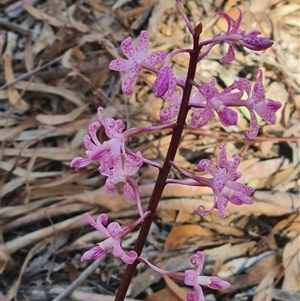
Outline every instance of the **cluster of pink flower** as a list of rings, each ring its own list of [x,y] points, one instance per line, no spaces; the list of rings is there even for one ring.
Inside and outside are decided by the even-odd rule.
[[[231,107],[245,106],[250,112],[250,129],[244,133],[246,138],[254,138],[258,133],[258,124],[256,114],[271,123],[275,124],[275,113],[282,106],[279,102],[266,98],[262,81],[262,71],[258,69],[258,78],[252,89],[249,79],[237,79],[229,86],[219,93],[216,87],[216,79],[212,79],[209,83],[199,84],[194,81],[195,73],[195,65],[209,53],[213,46],[221,42],[229,44],[228,50],[220,61],[224,63],[229,63],[234,60],[235,56],[233,45],[240,45],[252,50],[265,50],[273,44],[271,40],[257,36],[261,33],[255,30],[247,34],[240,29],[242,14],[240,10],[237,22],[233,24],[229,16],[223,12],[215,14],[224,17],[228,25],[227,31],[223,34],[209,40],[199,42],[202,24],[193,28],[184,11],[182,1],[176,0],[178,10],[185,21],[194,41],[194,46],[190,49],[178,49],[168,53],[164,51],[154,51],[148,55],[148,31],[141,31],[136,50],[131,38],[126,38],[121,44],[121,48],[124,54],[128,59],[114,59],[109,66],[111,70],[126,72],[122,85],[122,91],[128,95],[132,94],[139,73],[143,68],[158,75],[153,85],[153,91],[156,97],[162,97],[168,104],[160,113],[161,125],[146,127],[136,127],[124,131],[125,125],[123,121],[110,118],[104,120],[102,115],[103,107],[98,109],[99,122],[92,123],[89,128],[89,135],[84,136],[84,144],[86,151],[86,158],[76,157],[71,163],[72,168],[81,168],[93,162],[99,163],[99,173],[107,178],[104,188],[108,192],[113,192],[118,183],[123,183],[124,194],[129,198],[136,201],[140,218],[132,224],[123,228],[116,222],[108,223],[108,216],[102,213],[95,222],[91,215],[85,214],[86,220],[96,229],[108,238],[83,254],[82,261],[99,258],[112,248],[114,256],[121,258],[126,264],[130,265],[142,262],[162,274],[183,281],[186,285],[195,287],[195,291],[187,294],[187,301],[199,301],[205,299],[200,285],[206,286],[213,289],[225,289],[231,285],[227,282],[222,280],[217,277],[199,276],[203,266],[204,258],[202,253],[198,252],[191,257],[191,264],[198,264],[197,270],[187,270],[183,273],[175,273],[161,270],[140,256],[140,252],[147,237],[143,237],[136,243],[142,245],[127,253],[121,248],[120,240],[137,226],[151,223],[164,185],[172,183],[196,186],[207,186],[211,188],[214,194],[214,203],[211,209],[206,212],[201,204],[196,211],[201,215],[207,215],[214,209],[218,209],[221,217],[225,218],[225,210],[229,202],[236,205],[249,204],[253,202],[250,197],[254,189],[236,181],[242,176],[237,170],[241,159],[238,155],[233,156],[233,162],[227,159],[225,146],[220,146],[221,151],[216,166],[210,160],[201,160],[196,167],[199,171],[206,171],[213,177],[209,178],[197,176],[183,169],[173,161],[180,139],[171,140],[170,147],[174,150],[166,155],[166,162],[162,165],[144,158],[140,152],[134,153],[124,145],[126,140],[134,135],[168,128],[173,129],[173,135],[181,135],[188,109],[192,111],[190,126],[197,129],[202,127],[208,123],[216,112],[222,125],[229,126],[237,124],[238,115]],[[140,201],[140,192],[138,184],[132,177],[144,163],[157,167],[160,171],[155,196],[151,199],[147,211],[143,211]],[[172,57],[181,53],[190,53],[190,65],[187,78],[176,77],[171,69],[170,64]],[[167,178],[171,166],[193,181],[189,182]],[[109,140],[101,144],[97,137],[97,130],[102,126]],[[124,288],[116,300],[123,300],[124,291],[128,289]],[[241,98],[246,94],[246,99]]]

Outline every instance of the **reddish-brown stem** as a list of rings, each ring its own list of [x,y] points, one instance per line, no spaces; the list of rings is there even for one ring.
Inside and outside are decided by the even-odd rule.
[[[148,205],[147,210],[151,212],[151,215],[146,218],[143,222],[134,249],[137,253],[139,257],[147,239],[148,234],[163,191],[171,168],[170,161],[174,160],[181,138],[184,127],[187,114],[189,109],[188,104],[192,88],[192,80],[194,79],[199,55],[201,48],[199,45],[199,33],[197,31],[193,37],[193,50],[190,54],[190,59],[186,81],[185,86],[183,90],[183,94],[181,106],[177,121],[177,126],[174,127],[169,147],[162,168],[161,168]],[[140,262],[136,261],[132,265],[128,265],[125,271],[116,296],[115,301],[124,301],[126,294],[137,265]]]

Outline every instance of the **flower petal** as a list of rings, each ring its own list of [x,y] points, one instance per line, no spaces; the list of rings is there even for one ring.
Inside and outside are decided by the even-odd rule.
[[[226,107],[224,107],[223,110],[217,111],[219,118],[220,121],[222,125],[227,126],[235,125],[237,124],[238,114],[233,110]]]
[[[162,63],[165,58],[166,57],[168,53],[166,51],[162,50],[157,50],[159,51],[155,51],[147,55],[145,62],[151,65],[151,66],[155,66]]]
[[[247,196],[253,195],[252,194],[255,190],[256,189],[252,187],[238,182],[232,181],[228,181],[226,185],[228,187],[237,191],[238,191],[243,194]]]
[[[217,168],[210,160],[206,159],[202,159],[197,165],[196,168],[198,171],[202,171],[204,170],[213,176],[215,176],[217,173]]]
[[[224,146],[225,145],[220,144],[222,145],[219,145],[220,152],[218,158],[218,167],[224,168],[228,168],[229,166],[229,162],[227,158],[227,154],[226,149]]]
[[[219,211],[219,214],[221,218],[225,219],[226,215],[226,208],[228,204],[228,199],[227,201],[221,193],[220,193],[215,197],[217,197],[216,206],[216,207]]]
[[[114,71],[119,71],[128,72],[131,70],[136,68],[137,64],[134,62],[129,60],[121,59],[115,59],[111,61],[109,65],[109,69],[113,70]]]
[[[254,85],[253,88],[252,96],[254,101],[254,104],[265,101],[265,96],[264,87],[262,81],[262,72],[259,68],[258,73],[259,74],[257,80]]]
[[[190,257],[190,262],[194,265],[196,265],[197,263],[198,266],[196,270],[196,274],[198,275],[202,272],[204,263],[204,254],[200,251],[198,251],[198,252]]]
[[[119,223],[117,222],[112,222],[107,226],[107,230],[109,234],[109,236],[115,240],[121,239],[120,238],[122,234],[123,230]]]
[[[250,115],[250,127],[249,131],[245,131],[244,136],[249,139],[252,139],[256,137],[258,133],[259,128],[257,118],[255,112],[251,109],[249,109]]]
[[[246,35],[240,40],[240,44],[247,48],[252,50],[259,51],[264,50],[272,46],[274,42],[271,40],[267,38],[262,37],[258,37],[258,36],[260,33],[259,31],[255,30],[253,30]]]
[[[175,91],[171,93],[166,92],[163,96],[163,98],[167,101],[172,104],[181,104],[182,98],[182,93],[180,94],[176,91]],[[182,92],[182,89],[181,90]]]
[[[253,204],[253,200],[249,197],[238,191],[225,187],[222,192],[223,196],[232,203],[236,205],[249,204],[247,205]]]
[[[102,125],[98,122],[92,122],[94,123],[90,124],[88,129],[89,135],[91,138],[94,144],[98,146],[102,146],[97,137],[97,132],[101,126]]]
[[[104,225],[106,225],[108,221],[108,216],[105,214],[100,214],[98,217],[96,223],[94,220],[92,216],[87,213],[85,213],[84,216],[85,220],[93,227],[102,234],[106,236],[109,236],[109,234],[107,230]]]
[[[133,90],[137,80],[139,71],[142,69],[138,67],[135,67],[137,68],[131,70],[127,73],[126,74],[124,79],[122,83],[122,90],[125,94],[130,95],[133,93]]]
[[[218,15],[219,15],[224,18],[225,18],[225,19],[227,23],[227,34],[228,34],[231,28],[232,21],[231,20],[230,16],[226,13],[222,11],[215,13],[214,17]]]
[[[137,253],[135,251],[131,251],[126,254],[123,249],[122,249],[119,241],[115,241],[114,243],[113,250],[113,255],[120,258],[123,262],[127,264],[131,264],[135,261],[137,257]]]
[[[75,158],[71,161],[70,166],[72,168],[81,168],[86,166],[92,162],[89,158],[77,157]]]
[[[230,287],[231,287],[231,285],[230,283],[219,278],[220,277],[210,276],[212,277],[208,277],[210,282],[210,284],[206,286],[212,289],[216,289],[217,290],[222,289],[226,289]]]
[[[104,187],[105,192],[110,193],[114,192],[116,188],[114,183],[113,182],[111,177],[108,177],[106,180]],[[100,173],[103,175],[104,175],[104,173]]]
[[[231,34],[233,33],[237,33],[239,29],[242,19],[242,15],[243,17],[241,9],[237,8],[239,12],[239,16],[237,20],[233,26],[230,32]]]
[[[210,82],[205,84],[201,85],[200,92],[202,92],[203,95],[206,100],[207,101],[211,99],[214,96],[218,94],[218,91],[216,87],[215,88],[216,83],[216,79],[214,78],[212,78]]]
[[[107,251],[102,249],[98,246],[96,246],[87,251],[82,255],[81,260],[83,262],[92,259],[97,259],[104,255]]]
[[[141,152],[138,151],[135,155],[127,154],[126,157],[124,164],[124,171],[127,176],[131,176],[135,174],[143,164],[143,158]]]
[[[210,103],[207,103],[205,108],[203,109],[194,109],[192,115],[191,123],[191,127],[196,128],[200,128],[204,126],[210,121],[212,120],[214,113],[214,109],[211,105]]]
[[[174,119],[178,117],[179,112],[180,108],[180,105],[172,105],[162,109],[159,114],[161,122],[163,123],[167,123]]]
[[[226,53],[220,60],[221,63],[231,63],[235,58],[235,54],[233,46],[230,43],[228,49]]]
[[[164,95],[168,90],[169,95],[170,94],[175,90],[177,84],[176,79],[171,68],[167,66],[161,68],[155,81],[153,85],[153,91],[156,97],[160,97]]]
[[[146,56],[148,52],[148,32],[146,30],[142,30],[140,33],[140,37],[139,38],[137,50],[138,52],[139,58],[142,59],[146,58]]]
[[[275,124],[276,120],[275,112],[281,107],[281,103],[273,100],[271,99],[266,99],[267,103],[267,104],[264,103],[260,103],[253,105],[253,109],[257,112],[257,114],[265,120],[272,124]]]
[[[136,194],[134,190],[131,185],[127,182],[125,184],[124,182],[123,189],[124,195],[128,198],[134,200],[138,199],[137,198]]]
[[[187,295],[187,299],[185,300],[190,301],[205,301],[203,293],[202,292],[202,297],[201,294],[199,298],[199,294],[196,290],[192,292],[188,292]]]
[[[184,281],[185,285],[190,286],[195,286],[197,284],[197,280],[198,274],[197,275],[196,271],[192,270],[185,270],[184,275]]]
[[[123,40],[121,44],[121,48],[126,57],[131,60],[135,62],[137,61],[137,52],[134,47],[131,37],[129,37],[124,40]]]

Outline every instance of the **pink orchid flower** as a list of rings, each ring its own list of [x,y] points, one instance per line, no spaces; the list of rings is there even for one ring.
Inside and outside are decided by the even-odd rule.
[[[237,93],[229,93],[225,90],[219,93],[216,87],[216,79],[212,78],[211,82],[199,86],[199,91],[194,97],[190,99],[189,104],[192,108],[193,114],[192,113],[191,126],[194,128],[200,128],[207,124],[213,118],[214,112],[216,112],[222,125],[226,126],[235,125],[237,124],[237,113],[233,110],[224,105],[223,100],[228,98],[233,99],[240,99],[242,95],[241,91]]]
[[[81,157],[77,157],[72,160],[70,164],[70,168],[80,168],[84,167],[88,165],[92,162],[95,161],[102,164],[106,168],[110,168],[113,164],[112,155],[109,148],[105,147],[105,145],[101,144],[97,137],[96,133],[101,126],[100,122],[93,122],[89,127],[88,131],[89,135],[85,135],[84,140],[84,146],[86,149],[86,153],[87,157],[85,158]]]
[[[222,98],[224,105],[229,106],[245,106],[249,110],[250,114],[250,129],[244,133],[245,137],[251,139],[255,138],[258,133],[259,127],[257,119],[255,112],[263,119],[272,124],[275,124],[276,120],[275,114],[280,107],[282,106],[280,102],[272,100],[273,99],[266,98],[262,81],[262,72],[259,68],[258,73],[258,77],[252,89],[251,88],[251,82],[244,78],[236,80],[229,86],[225,88],[223,92],[230,92],[236,88],[242,92],[246,92],[247,96],[245,100],[232,97]]]
[[[141,31],[138,43],[137,50],[135,49],[131,38],[129,37],[124,40],[121,44],[121,48],[128,60],[122,59],[116,59],[111,61],[109,65],[109,69],[116,71],[122,71],[126,73],[125,79],[122,83],[122,90],[125,94],[130,95],[132,94],[134,86],[137,80],[138,74],[143,68],[153,71],[157,73],[155,66],[162,63],[168,52],[162,50],[151,52],[153,53],[148,54],[148,32],[145,30]]]
[[[130,176],[134,175],[143,164],[143,158],[141,152],[137,152],[135,155],[128,154],[124,160],[120,157],[115,159],[114,166],[110,169],[106,169],[100,168],[100,172],[102,175],[107,177],[107,179],[104,187],[105,191],[110,193],[115,191],[117,183],[124,183],[123,188],[124,193],[128,198],[136,200],[139,196],[139,191],[138,184]]]
[[[84,214],[86,221],[93,227],[103,235],[107,236],[107,239],[97,244],[96,246],[85,252],[81,258],[81,261],[84,261],[92,259],[98,259],[106,253],[111,249],[113,249],[113,255],[120,258],[127,264],[131,264],[137,259],[137,254],[134,250],[130,251],[126,254],[122,248],[120,242],[120,240],[134,229],[138,225],[149,215],[149,211],[148,211],[136,221],[130,225],[122,228],[118,222],[113,222],[108,225],[108,216],[105,214],[100,214],[95,222],[93,218],[87,213]]]
[[[249,205],[253,203],[253,201],[249,196],[253,193],[255,189],[251,187],[241,183],[235,182],[241,177],[241,173],[237,172],[236,170],[240,163],[241,159],[238,155],[233,155],[234,161],[228,161],[227,158],[225,146],[221,145],[219,147],[221,150],[218,160],[217,166],[210,161],[206,159],[201,160],[195,168],[199,171],[206,171],[213,176],[211,183],[207,185],[210,186],[214,192],[214,203],[212,207],[209,211],[203,211],[204,207],[202,206],[198,207],[197,212],[202,216],[210,214],[214,208],[218,209],[221,218],[225,218],[225,210],[227,206],[229,201],[236,205],[248,204]]]
[[[233,155],[234,161],[227,161],[226,150],[224,146],[220,145],[219,147],[221,150],[218,160],[217,166],[213,164],[210,160],[204,159],[200,161],[196,167],[197,171],[207,171],[213,178],[207,178],[199,176],[187,171],[171,160],[171,165],[182,174],[194,180],[193,182],[189,182],[176,179],[168,179],[167,183],[172,183],[191,186],[208,186],[214,191],[214,203],[209,211],[203,211],[206,209],[201,204],[197,209],[197,213],[202,216],[209,215],[214,209],[218,209],[221,218],[225,218],[225,211],[229,201],[230,202],[235,205],[239,205],[246,204],[250,205],[254,201],[249,197],[254,191],[256,189],[241,183],[235,181],[241,177],[241,173],[237,172],[236,170],[240,163],[241,159],[238,155]]]
[[[204,262],[204,256],[202,252],[198,251],[197,253],[190,257],[190,262],[194,265],[199,264],[196,270],[186,270],[184,274],[185,274],[184,283],[188,286],[193,286],[196,290],[187,294],[187,301],[205,301],[205,299],[201,286],[204,286],[215,290],[222,289],[226,289],[232,286],[228,282],[223,280],[218,277],[212,276],[199,276],[202,271]]]
[[[195,291],[187,293],[187,301],[205,301],[204,295],[201,286],[204,286],[215,290],[222,289],[226,289],[232,286],[228,282],[223,280],[218,277],[212,276],[199,276],[202,271],[204,263],[204,256],[202,252],[198,251],[197,253],[190,257],[190,262],[194,265],[198,264],[197,270],[185,270],[185,273],[179,272],[173,272],[169,271],[159,268],[151,263],[143,257],[138,257],[137,260],[145,264],[155,271],[161,274],[177,280],[179,281],[183,281],[187,286],[191,286],[195,288]]]
[[[258,69],[258,77],[253,87],[252,93],[249,98],[250,90],[249,85],[246,91],[248,98],[246,107],[247,107],[250,113],[250,129],[244,134],[246,138],[252,139],[256,137],[258,133],[259,127],[256,115],[255,116],[254,110],[261,118],[274,125],[276,121],[275,114],[280,107],[281,109],[281,103],[265,97],[264,87],[262,81],[262,71]]]
[[[242,11],[238,8],[239,12],[239,16],[237,22],[232,24],[230,17],[227,13],[223,12],[218,12],[214,15],[220,15],[226,19],[228,27],[226,34],[229,37],[223,42],[227,42],[230,45],[227,52],[220,61],[223,63],[229,63],[233,61],[235,57],[234,49],[232,45],[240,45],[245,47],[249,49],[259,51],[267,49],[273,45],[273,41],[267,38],[257,36],[261,33],[256,30],[251,31],[247,34],[243,31],[239,29],[242,19]]]
[[[126,157],[125,142],[127,138],[123,132],[125,125],[123,121],[119,119],[115,120],[112,118],[106,118],[104,121],[102,114],[104,108],[100,107],[98,109],[98,116],[100,123],[96,122],[92,123],[89,127],[89,135],[84,136],[84,145],[86,149],[87,158],[78,157],[72,160],[70,166],[73,168],[81,168],[86,166],[93,161],[99,163],[102,170],[108,169],[114,166],[116,159],[120,157],[121,151]],[[101,144],[97,137],[97,132],[101,127],[103,125],[106,135],[111,139]]]

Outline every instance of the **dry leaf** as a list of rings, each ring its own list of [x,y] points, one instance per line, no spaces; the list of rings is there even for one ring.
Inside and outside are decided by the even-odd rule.
[[[241,181],[244,183],[248,183],[251,181],[257,181],[260,179],[266,178],[270,176],[276,172],[282,165],[284,161],[284,158],[278,158],[276,159],[272,159],[268,160],[260,161],[254,164],[247,169],[243,171],[243,176],[242,174]]]
[[[272,231],[275,233],[279,233],[283,236],[291,237],[291,238],[296,236],[296,235],[300,234],[300,216],[298,212],[295,213],[290,215],[286,218],[279,222],[274,226]]]
[[[33,46],[32,50],[35,55],[39,53],[41,51],[52,44],[55,38],[55,35],[53,30],[47,21],[45,21],[43,25],[43,27],[39,36],[36,40]]]
[[[16,1],[10,5],[5,8],[5,13],[11,18],[15,18],[19,16],[23,11],[24,10],[22,6],[22,2],[27,2],[33,5],[38,1],[36,0],[18,0],[20,1]]]
[[[227,235],[237,237],[243,237],[245,234],[243,230],[236,228],[233,226],[223,225],[216,223],[201,223],[201,225],[208,229],[216,231],[218,234],[223,235]]]
[[[225,264],[226,270],[222,271],[221,270],[218,274],[219,277],[225,277],[227,278],[234,275],[245,273],[246,270],[251,267],[254,266],[264,259],[271,256],[275,252],[269,251],[262,254],[255,256],[248,258],[250,257],[242,257],[235,259],[232,260]]]
[[[171,278],[164,276],[164,279],[167,285],[171,290],[171,291],[175,293],[175,294],[180,300],[184,301],[186,300],[186,296],[188,291],[186,287],[181,287],[174,282]]]
[[[28,3],[24,1],[23,2],[23,8],[30,14],[35,18],[42,21],[46,21],[50,23],[49,24],[55,27],[62,27],[64,26],[71,27],[73,26],[69,24],[65,24],[61,21],[54,17],[49,15],[34,7]]]
[[[271,253],[271,255],[264,257],[253,266],[245,273],[236,275],[226,279],[232,285],[228,290],[227,288],[227,292],[232,292],[258,284],[263,280],[270,270],[279,265],[279,257],[274,254],[272,255]],[[219,271],[218,275],[222,278],[221,273]]]
[[[37,230],[28,234],[22,236],[7,242],[6,241],[7,254],[11,254],[22,248],[42,239],[49,237],[49,236],[53,238],[53,234],[60,231],[68,231],[68,230],[83,226],[85,222],[81,215],[74,217],[61,222],[42,229]]]
[[[298,235],[298,236],[285,246],[284,250],[283,251],[283,264],[285,269],[285,273],[284,280],[282,287],[283,290],[298,291],[300,290],[300,235]]]
[[[255,294],[253,300],[254,301],[272,301],[273,295],[274,286],[273,284],[276,274],[275,270],[271,270],[263,279],[260,283],[255,290]]]
[[[73,121],[80,115],[85,111],[88,106],[88,104],[86,104],[74,110],[67,114],[61,115],[48,115],[40,114],[36,116],[36,120],[44,124],[51,125],[57,125]]]
[[[188,239],[196,236],[200,238],[203,237],[210,237],[214,236],[214,233],[207,229],[201,226],[197,225],[185,225],[172,229],[172,230],[166,239],[165,244],[165,250],[170,250],[175,249],[179,247],[184,244],[184,242]]]
[[[28,91],[36,91],[42,93],[48,93],[58,95],[69,100],[70,101],[79,106],[82,106],[84,103],[78,96],[77,94],[70,90],[60,87],[52,86],[44,84],[39,83],[31,82],[18,81],[18,82],[14,84],[14,87],[18,89],[25,89]]]
[[[86,33],[90,31],[90,29],[87,25],[80,21],[75,19],[73,16],[74,12],[75,12],[76,8],[77,5],[73,4],[75,5],[70,6],[69,9],[71,12],[69,18],[70,22],[74,27],[75,28],[79,31],[83,33]]]
[[[271,0],[267,0],[262,2],[261,0],[251,0],[251,4],[249,6],[249,11],[254,14],[260,12],[265,12],[265,11],[270,5]]]
[[[174,294],[170,288],[165,288],[163,289],[162,289],[153,293],[144,300],[149,301],[154,301],[169,300],[175,301],[179,301],[183,300],[181,299]]]
[[[23,275],[26,267],[29,263],[33,256],[37,254],[39,252],[44,249],[49,242],[53,241],[53,237],[50,237],[40,242],[32,247],[26,257],[22,265],[21,270],[17,279],[14,283],[9,293],[8,292],[9,297],[8,298],[9,300],[15,296],[17,294],[19,286],[20,286]]]
[[[17,37],[18,36],[11,32],[8,32],[7,37],[8,44],[7,44],[5,52],[3,56],[4,62],[4,71],[6,82],[9,82],[14,80],[14,76],[12,66],[12,58],[13,52],[16,46]],[[18,110],[25,111],[29,108],[29,106],[21,96],[15,88],[14,86],[9,86],[7,89],[7,95],[10,102],[14,108]]]
[[[65,263],[65,267],[68,272],[69,276],[69,279],[71,283],[77,279],[80,274],[78,270],[74,265],[72,262],[66,261]],[[85,281],[80,284],[86,286],[86,282]]]
[[[299,209],[300,207],[300,201],[299,197],[295,194],[287,192],[283,192],[277,191],[276,192],[272,191],[255,191],[253,196],[257,201],[262,202],[263,202],[275,205],[279,207],[288,208],[292,210],[291,212],[293,212]]]

